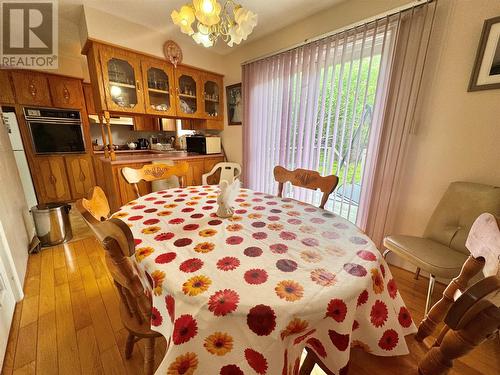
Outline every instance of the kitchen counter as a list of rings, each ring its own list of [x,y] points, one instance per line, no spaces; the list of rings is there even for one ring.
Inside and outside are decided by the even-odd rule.
[[[117,152],[116,159],[112,162],[110,158],[100,157],[101,162],[110,164],[114,166],[118,165],[140,163],[146,163],[161,160],[170,160],[174,161],[195,159],[212,158],[219,158],[224,156],[220,153],[216,154],[209,154],[207,155],[190,152],[180,151],[165,151],[149,150],[149,152],[145,153],[146,150],[138,150],[144,152],[131,155],[121,155]]]

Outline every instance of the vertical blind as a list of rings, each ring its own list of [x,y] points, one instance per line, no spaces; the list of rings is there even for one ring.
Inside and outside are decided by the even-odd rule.
[[[273,176],[273,167],[280,165],[288,169],[304,168],[319,171],[321,175],[336,174],[340,181],[335,194],[327,203],[326,208],[338,212],[355,223],[358,212],[359,198],[370,135],[377,118],[377,106],[384,101],[384,95],[390,68],[392,52],[400,15],[392,15],[387,17],[243,66],[243,87],[245,108],[244,135],[244,182],[248,188],[269,193],[276,193],[276,186]],[[322,193],[296,188],[284,192],[290,197],[318,205]]]

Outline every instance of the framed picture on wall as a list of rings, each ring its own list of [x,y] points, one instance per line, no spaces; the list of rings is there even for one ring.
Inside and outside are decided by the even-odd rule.
[[[241,83],[230,85],[231,86],[226,86],[227,110],[228,120],[228,125],[242,125],[243,108],[242,95]]]
[[[474,91],[490,89],[500,89],[500,17],[496,17],[491,19],[486,20],[484,24],[478,48],[474,67],[469,85],[468,91]]]

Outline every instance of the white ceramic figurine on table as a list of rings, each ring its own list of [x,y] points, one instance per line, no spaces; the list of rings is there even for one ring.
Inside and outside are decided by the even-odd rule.
[[[220,192],[217,198],[217,202],[219,206],[216,213],[218,217],[227,218],[233,216],[234,211],[232,207],[234,200],[238,194],[240,190],[240,182],[237,178],[231,185],[225,180],[220,181]]]

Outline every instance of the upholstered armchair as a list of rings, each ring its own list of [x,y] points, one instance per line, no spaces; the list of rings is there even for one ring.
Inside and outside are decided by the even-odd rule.
[[[417,278],[421,268],[430,274],[425,313],[426,315],[431,304],[433,289],[436,277],[449,279],[459,274],[461,267],[469,255],[465,243],[471,227],[476,218],[485,211],[500,217],[500,187],[467,182],[453,182],[449,186],[432,215],[422,237],[403,235],[392,235],[384,238],[384,247],[388,250],[384,251],[384,258],[390,251],[397,254],[417,267]]]

